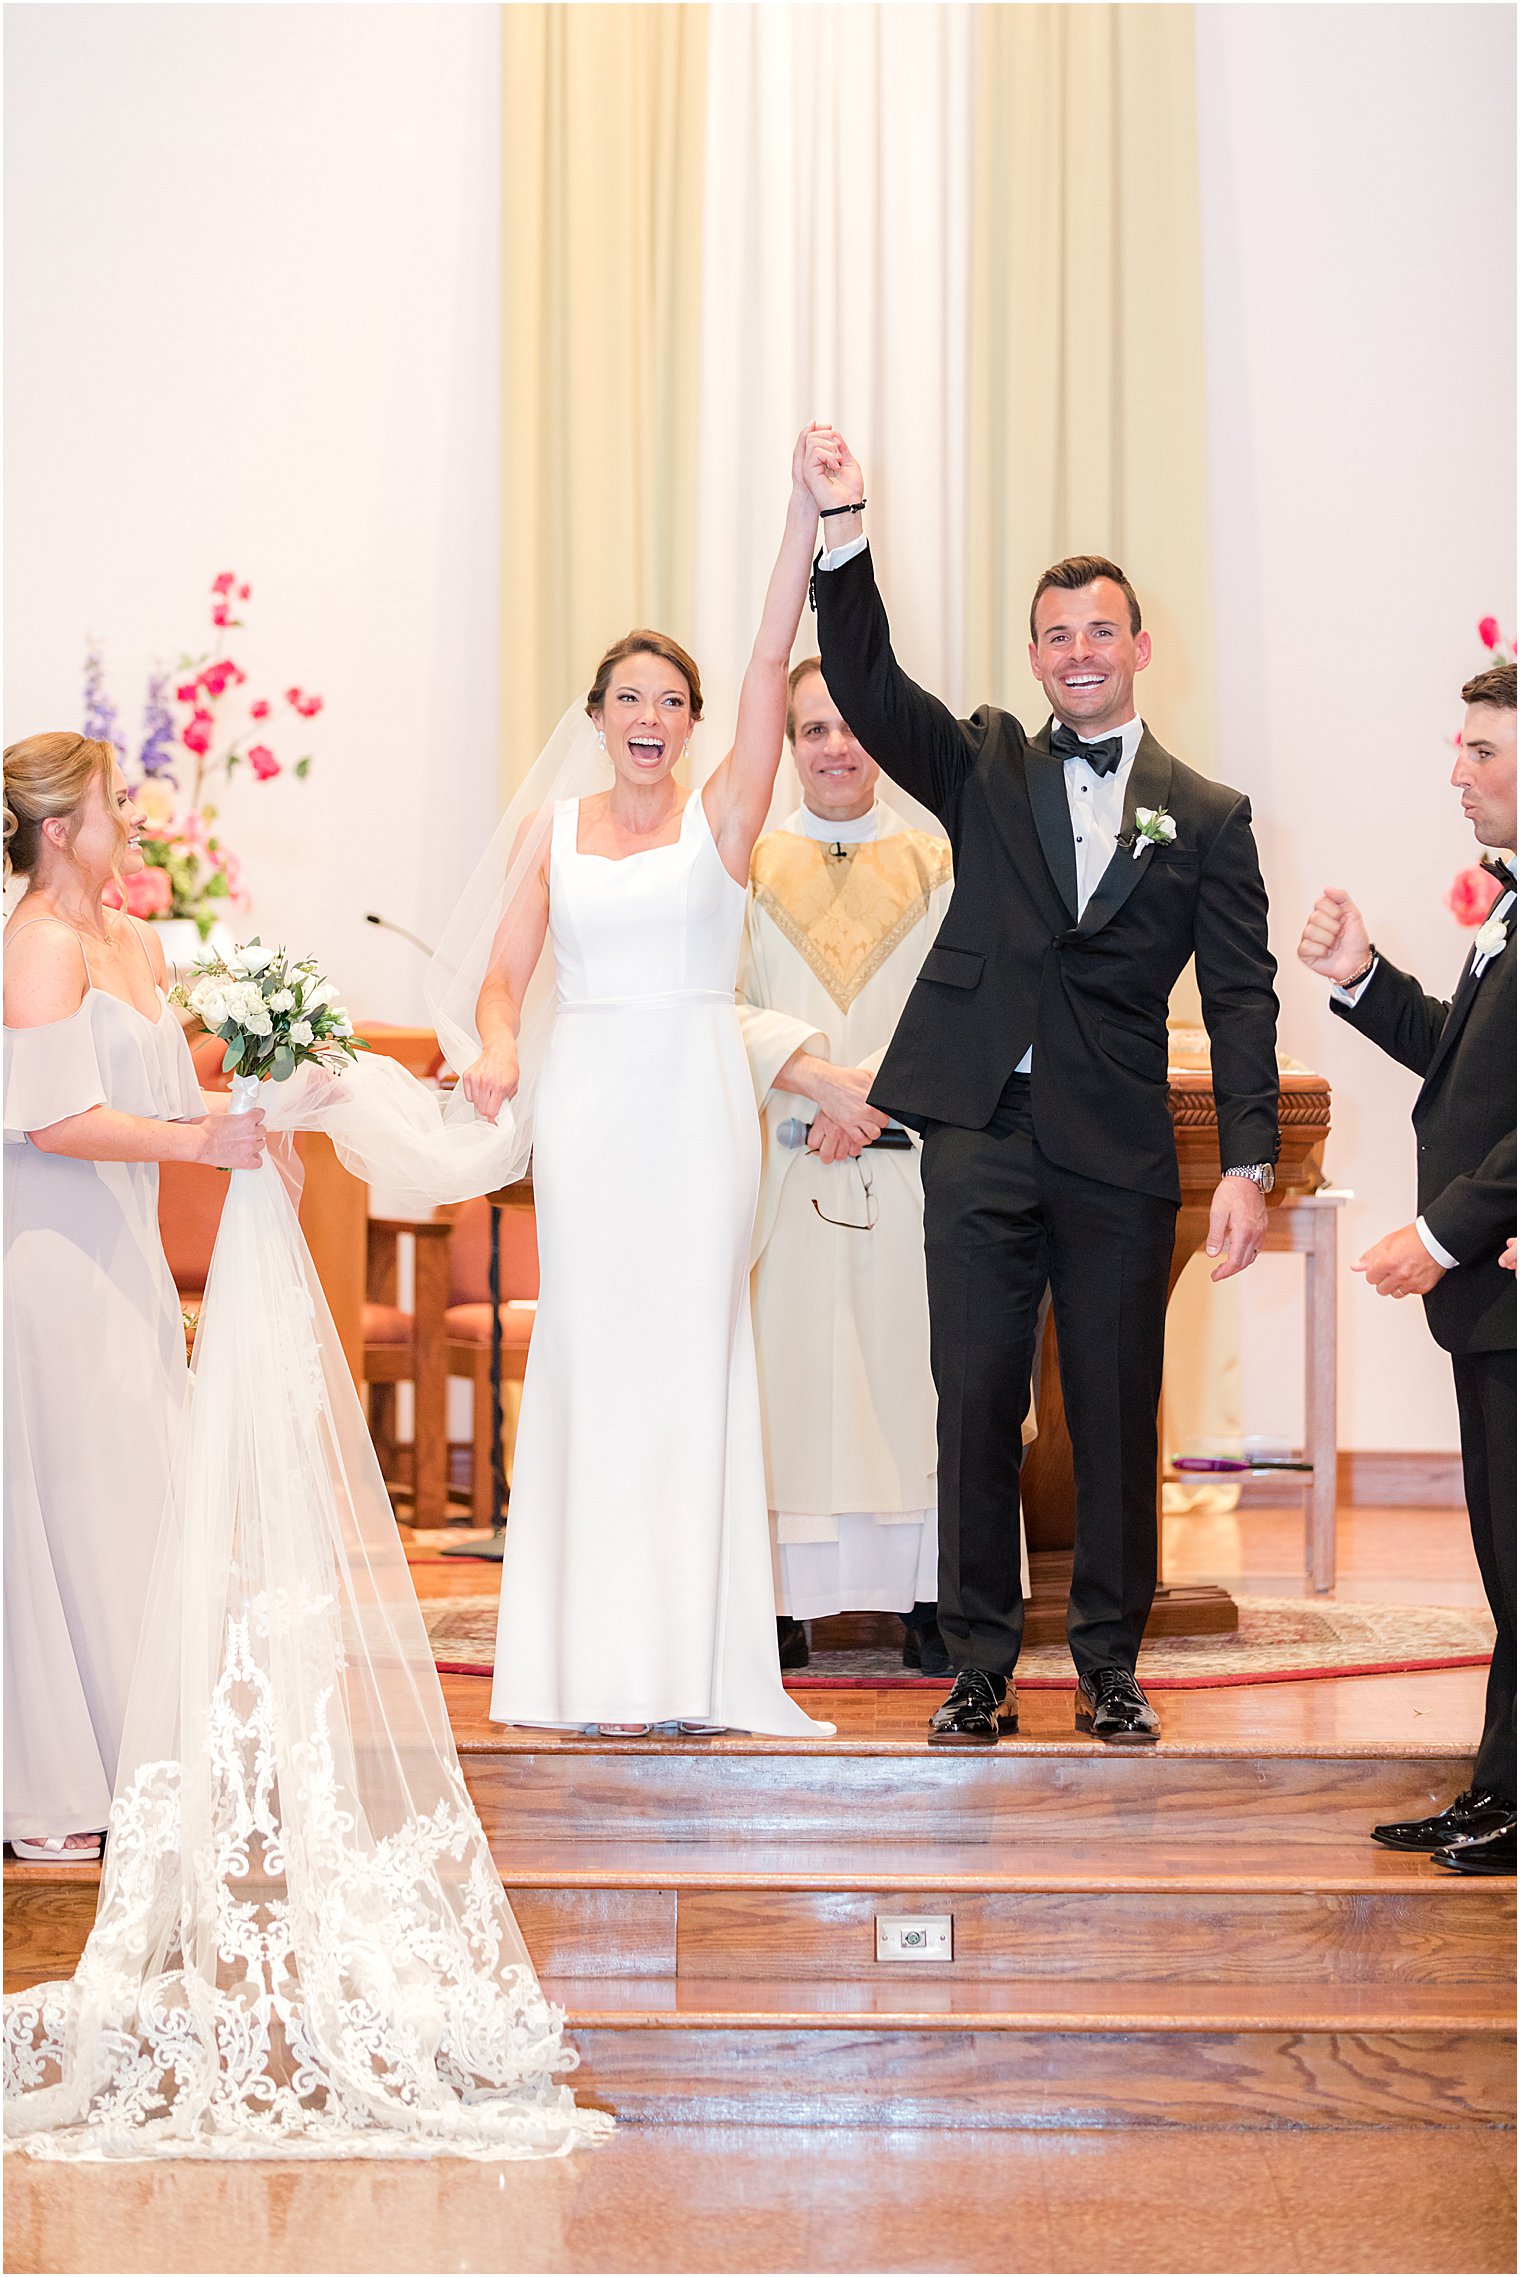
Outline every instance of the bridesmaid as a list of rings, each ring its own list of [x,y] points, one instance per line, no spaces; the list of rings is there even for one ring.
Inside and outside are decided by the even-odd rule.
[[[60,732],[33,736],[4,749],[4,871],[24,873],[28,885],[4,930],[4,1835],[19,1856],[68,1864],[95,1861],[108,1816],[126,1703],[186,1376],[182,1316],[156,1222],[159,1161],[254,1168],[263,1152],[262,1113],[235,1118],[200,1092],[182,1030],[166,999],[164,956],[151,928],[105,904],[108,891],[145,866],[137,841],[142,825],[109,743]]]

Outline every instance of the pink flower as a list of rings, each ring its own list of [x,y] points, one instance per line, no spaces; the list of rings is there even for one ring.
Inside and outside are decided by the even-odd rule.
[[[221,660],[208,667],[201,675],[201,683],[208,696],[214,700],[222,696],[236,669],[228,660]]]
[[[281,771],[279,763],[272,751],[262,745],[255,745],[248,750],[247,757],[255,775],[260,781],[272,778]]]
[[[1484,923],[1501,891],[1497,880],[1490,873],[1475,865],[1459,872],[1453,881],[1446,897],[1445,905],[1460,925],[1474,930]]]
[[[237,587],[237,596],[240,601],[246,601],[251,598],[251,585],[243,584]]]
[[[172,885],[167,872],[158,867],[147,867],[125,881],[125,901],[114,886],[108,888],[103,898],[112,908],[125,907],[132,916],[145,919],[167,914],[172,904]]]
[[[205,757],[210,748],[211,732],[214,723],[212,714],[203,708],[197,708],[188,724],[182,729],[181,739],[187,750],[197,757]]]
[[[211,620],[214,626],[221,628],[227,628],[232,622],[230,609],[226,601],[220,601],[214,606],[211,616]]]
[[[270,706],[267,700],[259,699],[252,702],[250,706],[250,716],[256,720],[262,720],[268,717],[270,712]]]
[[[198,681],[192,680],[178,686],[175,692],[177,700],[182,703],[194,704],[198,700],[199,686]]]
[[[308,718],[315,717],[323,707],[323,698],[319,695],[307,695],[298,687],[292,687],[286,691],[286,700],[301,717]]]
[[[1492,616],[1487,616],[1478,622],[1477,630],[1479,638],[1487,649],[1491,650],[1498,646],[1501,638],[1501,629],[1498,620]]]
[[[213,594],[224,596],[232,591],[236,582],[235,573],[225,572],[219,574],[214,580],[210,589]]]

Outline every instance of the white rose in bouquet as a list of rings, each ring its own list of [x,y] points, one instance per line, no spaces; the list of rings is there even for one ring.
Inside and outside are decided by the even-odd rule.
[[[293,1021],[290,1025],[288,1032],[290,1042],[297,1046],[308,1046],[313,1042],[314,1032],[311,1023],[303,1018]]]
[[[274,960],[277,952],[255,941],[235,949],[227,959],[228,970],[237,978],[248,978],[264,972]]]
[[[214,980],[208,979],[198,984],[189,994],[187,1000],[189,1008],[197,1015],[208,1029],[215,1030],[225,1022],[230,1014],[226,990]]]
[[[271,1012],[280,1013],[291,1010],[296,1004],[296,994],[289,988],[281,988],[269,995],[266,1001]]]

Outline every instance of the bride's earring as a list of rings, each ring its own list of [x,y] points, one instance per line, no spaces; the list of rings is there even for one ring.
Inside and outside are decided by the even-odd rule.
[[[596,736],[597,743],[599,750],[605,751],[606,745],[606,740],[604,731],[599,729]]]

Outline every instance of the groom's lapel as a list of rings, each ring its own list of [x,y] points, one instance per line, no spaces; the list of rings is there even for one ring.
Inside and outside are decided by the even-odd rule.
[[[1065,785],[1063,760],[1050,749],[1051,722],[1027,740],[1024,754],[1026,787],[1043,856],[1073,922],[1079,909],[1074,834]]]
[[[1166,848],[1147,841],[1138,856],[1133,849],[1137,807],[1163,810],[1170,791],[1173,760],[1145,728],[1129,773],[1124,799],[1120,841],[1082,916],[1078,930],[1085,936],[1098,932],[1120,910],[1154,861],[1166,859]]]

